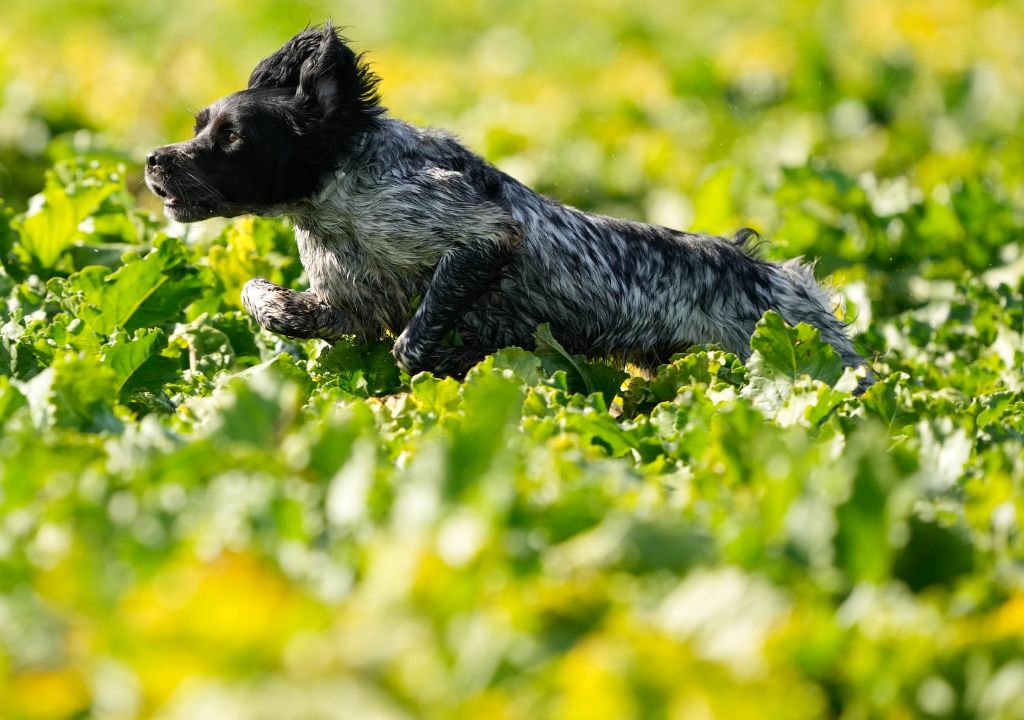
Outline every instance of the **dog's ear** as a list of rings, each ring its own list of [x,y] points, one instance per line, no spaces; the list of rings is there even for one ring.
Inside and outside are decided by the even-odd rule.
[[[272,88],[295,87],[297,100],[313,114],[325,120],[342,116],[353,118],[371,118],[381,113],[377,89],[378,79],[358,55],[352,51],[328,22],[323,27],[308,29],[295,36],[276,53],[262,61],[251,74],[249,88]]]
[[[298,86],[302,64],[320,47],[324,34],[320,28],[308,28],[291,38],[285,45],[272,55],[262,60],[251,73],[248,84],[248,89],[272,89]]]
[[[353,80],[358,75],[358,57],[338,36],[330,25],[326,23],[319,45],[302,63],[296,96],[298,100],[317,112],[322,117],[330,117],[336,114],[346,102],[352,100]]]

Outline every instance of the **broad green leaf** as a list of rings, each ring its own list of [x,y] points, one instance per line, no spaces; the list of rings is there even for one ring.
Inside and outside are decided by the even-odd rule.
[[[686,353],[675,357],[666,365],[661,367],[648,384],[651,402],[669,401],[675,398],[681,387],[698,383],[709,386],[725,383],[738,386],[747,374],[741,362],[735,355],[717,350],[711,350],[695,347]]]
[[[68,249],[76,238],[81,223],[99,208],[103,201],[124,186],[121,171],[95,165],[92,172],[83,173],[70,184],[64,185],[53,170],[48,174],[44,191],[33,198],[28,211],[15,224],[19,234],[18,244],[30,257],[36,266],[43,270],[52,269],[57,263],[64,251]]]
[[[581,363],[568,353],[565,349],[553,336],[549,324],[545,323],[538,326],[534,334],[534,338],[536,345],[535,353],[540,357],[545,369],[550,373],[556,370],[563,370],[572,375],[585,389],[587,394],[595,391],[595,387],[589,377],[585,373]]]
[[[16,387],[12,385],[10,379],[4,376],[0,376],[0,433],[5,422],[19,409],[27,405],[26,399],[22,392]]]
[[[176,359],[160,353],[167,347],[167,338],[161,329],[137,330],[131,338],[123,331],[116,331],[109,342],[101,347],[101,360],[114,370],[118,394],[122,397],[133,391],[142,390],[156,393],[166,384],[175,380],[181,371],[181,362]]]
[[[160,238],[153,249],[144,256],[126,255],[122,266],[112,273],[109,268],[96,266],[86,268],[68,279],[69,289],[78,294],[69,299],[69,308],[100,336],[105,337],[118,328],[129,330],[160,325],[175,321],[185,307],[201,293],[201,281],[189,266],[181,242],[170,238]]]
[[[516,347],[508,347],[500,350],[490,356],[489,360],[494,368],[511,370],[515,375],[523,380],[526,385],[530,386],[538,384],[544,375],[540,360],[535,354]]]
[[[830,345],[822,341],[818,330],[801,322],[795,327],[788,326],[777,313],[768,311],[758,324],[751,341],[752,353],[747,362],[748,384],[742,390],[743,396],[749,398],[755,406],[772,416],[779,411],[792,391],[794,383],[803,375],[833,386],[843,374],[842,360]]]
[[[351,338],[341,338],[333,345],[322,344],[308,367],[312,377],[338,386],[343,390],[354,395],[365,397],[395,392],[401,385],[401,374],[391,354],[391,345],[383,341],[373,341],[365,343],[357,343]]]
[[[202,325],[211,327],[223,333],[229,342],[237,361],[247,363],[259,362],[262,357],[261,345],[257,341],[256,335],[257,327],[254,321],[245,312],[227,312],[213,315],[202,321]]]
[[[297,417],[302,403],[307,399],[312,384],[307,374],[297,366],[291,356],[283,354],[273,359],[235,374],[226,380],[210,397],[197,399],[186,410],[196,416],[198,433],[215,441],[236,442],[256,447],[274,447]]]
[[[500,455],[520,417],[524,400],[524,391],[515,379],[509,378],[497,370],[486,371],[479,369],[470,373],[462,387],[463,409],[461,422],[450,430],[449,476],[445,491],[450,498],[458,497],[486,474]]]
[[[172,337],[172,342],[184,347],[188,357],[189,368],[203,373],[211,378],[221,371],[230,369],[235,363],[236,356],[231,342],[226,334],[212,325],[208,316],[204,314],[191,323],[177,326]],[[251,359],[258,359],[258,355],[251,356]]]
[[[428,373],[420,373],[412,378],[410,384],[412,397],[417,404],[425,410],[440,416],[455,412],[461,403],[460,383],[452,378],[436,378]]]
[[[779,314],[769,310],[758,323],[751,341],[751,347],[754,352],[748,364],[752,373],[757,373],[765,377],[780,376],[794,380],[801,375],[806,375],[831,385],[837,381],[843,372],[842,361],[831,346],[820,339],[820,331],[802,322],[794,327],[788,326]]]
[[[546,372],[553,375],[557,371],[565,371],[571,390],[588,394],[600,391],[608,403],[619,393],[622,382],[628,377],[627,373],[602,363],[588,362],[584,358],[572,355],[553,337],[549,324],[545,323],[538,326],[534,334],[536,346],[535,352]]]
[[[43,371],[21,386],[26,397],[36,426],[42,431],[58,428],[72,429],[88,433],[121,431],[122,425],[113,408],[119,387],[115,370],[105,364],[97,356],[85,355],[78,356],[68,353],[57,356],[52,366]]]

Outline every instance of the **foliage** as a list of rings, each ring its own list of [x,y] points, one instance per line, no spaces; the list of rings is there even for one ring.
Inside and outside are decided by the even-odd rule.
[[[788,327],[772,312],[757,327],[748,364],[715,348],[693,348],[645,380],[568,354],[542,325],[535,353],[506,348],[475,367],[464,381],[399,375],[386,346],[286,341],[259,331],[225,291],[257,256],[296,280],[273,243],[288,231],[278,220],[237,220],[218,235],[188,243],[155,229],[111,268],[93,265],[43,281],[7,278],[2,347],[0,470],[0,649],[7,670],[0,707],[10,717],[59,717],[118,703],[119,712],[189,716],[216,701],[269,717],[302,696],[312,716],[329,716],[332,703],[359,703],[369,716],[506,714],[528,716],[607,710],[612,716],[664,717],[696,704],[723,718],[739,712],[775,717],[908,712],[1013,716],[1023,689],[1015,668],[1024,649],[1020,575],[1024,421],[1024,306],[1019,289],[966,278],[950,294],[871,325],[863,337],[878,350],[878,383],[856,398],[857,379],[809,326]],[[108,198],[124,191],[119,175],[92,168]],[[24,251],[25,223],[14,220],[12,251]],[[54,202],[36,214],[65,212]],[[83,230],[82,243],[104,240]]]
[[[584,207],[727,233],[746,223],[765,229],[767,255],[820,257],[819,275],[833,274],[878,382],[858,397],[858,379],[812,329],[768,313],[758,325],[747,364],[716,347],[693,347],[647,378],[568,354],[542,325],[534,352],[509,347],[485,359],[462,381],[399,373],[387,344],[295,342],[261,331],[238,306],[240,284],[256,273],[298,288],[303,281],[287,221],[251,217],[187,228],[159,221],[133,198],[138,164],[77,128],[110,129],[125,147],[181,133],[182,111],[241,84],[246,66],[298,25],[273,3],[251,2],[248,33],[193,0],[181,0],[166,28],[141,4],[119,5],[103,23],[71,3],[52,23],[81,29],[66,46],[22,31],[53,10],[25,3],[4,13],[0,81],[23,76],[40,89],[28,103],[12,79],[0,106],[0,187],[13,201],[0,218],[0,718],[268,717],[398,717],[615,718],[1021,717],[1024,713],[1024,265],[1021,260],[1024,196],[1019,97],[1020,3],[740,3],[680,10],[671,3],[484,3],[378,4],[386,25],[362,5],[345,5],[356,37],[382,40],[378,60],[387,98],[402,114],[459,129],[473,145],[527,181]],[[155,58],[167,61],[168,89],[151,104],[140,99]],[[230,26],[236,58],[203,41]],[[46,52],[35,69],[16,52],[45,40]],[[51,88],[32,75],[62,62]],[[40,122],[51,140],[42,150],[29,143]]]

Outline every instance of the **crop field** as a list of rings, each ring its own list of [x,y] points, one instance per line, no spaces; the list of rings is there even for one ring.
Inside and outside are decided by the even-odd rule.
[[[0,692],[3,720],[535,718],[601,719],[1024,718],[1024,3],[983,0],[588,1],[154,2],[5,2],[0,18]],[[694,346],[649,377],[567,353],[543,325],[534,352],[511,347],[486,358],[461,381],[399,372],[386,337],[378,343],[294,341],[261,330],[240,307],[239,288],[256,274],[298,289],[306,284],[287,219],[243,217],[184,226],[165,220],[140,179],[145,150],[188,137],[196,110],[244,84],[253,65],[303,27],[331,17],[371,58],[393,115],[451,130],[502,170],[581,209],[727,236],[746,225],[762,233],[767,258],[815,257],[879,382],[854,397],[858,378],[812,330],[769,313],[758,324],[747,363],[715,346]]]

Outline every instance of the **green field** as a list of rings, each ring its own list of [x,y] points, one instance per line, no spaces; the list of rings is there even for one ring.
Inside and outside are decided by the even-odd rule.
[[[0,719],[494,718],[499,719],[1024,718],[1024,3],[983,0],[878,0],[667,2],[653,0],[297,2],[43,2],[6,3],[0,13],[0,645]],[[759,323],[747,365],[715,347],[694,347],[647,379],[565,353],[542,326],[536,353],[510,347],[481,362],[463,382],[402,374],[380,344],[295,342],[263,332],[240,308],[239,288],[254,275],[302,288],[303,273],[285,220],[243,218],[185,227],[168,223],[142,185],[140,161],[149,147],[186,138],[196,109],[243,85],[253,64],[307,24],[330,17],[371,57],[394,115],[453,130],[491,161],[538,189],[584,209],[724,235],[748,225],[763,233],[768,258],[808,257],[845,298],[845,315],[880,381],[855,398],[856,379],[812,330],[769,314]]]

